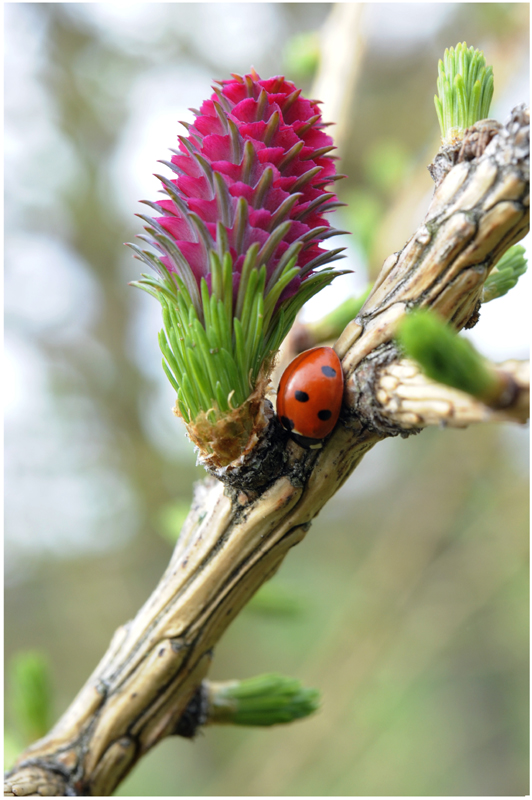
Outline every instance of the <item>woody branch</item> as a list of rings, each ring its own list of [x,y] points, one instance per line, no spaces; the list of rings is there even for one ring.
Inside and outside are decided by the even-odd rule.
[[[275,573],[290,548],[302,540],[319,511],[353,471],[370,448],[389,436],[404,435],[432,423],[463,424],[491,419],[524,419],[528,382],[526,367],[515,362],[500,366],[517,386],[505,408],[495,411],[461,393],[424,379],[410,362],[405,362],[393,338],[398,323],[413,307],[431,307],[458,329],[475,323],[483,284],[495,262],[528,231],[529,177],[529,114],[520,106],[488,145],[474,151],[463,146],[445,154],[445,166],[423,224],[400,252],[387,258],[372,292],[358,316],[346,329],[335,346],[342,358],[347,384],[342,421],[321,451],[303,451],[296,443],[281,441],[275,416],[252,456],[249,468],[234,476],[230,486],[211,478],[198,485],[194,501],[169,565],[157,587],[133,620],[117,630],[106,654],[72,704],[50,733],[23,753],[5,781],[7,795],[110,795],[136,761],[165,736],[180,733],[180,720],[207,675],[215,643],[256,590]],[[478,144],[478,135],[472,130],[468,138]],[[268,462],[266,473],[259,468]]]
[[[495,409],[474,398],[466,393],[427,378],[415,363],[406,358],[391,363],[380,371],[375,390],[375,398],[382,408],[381,413],[394,423],[406,430],[434,425],[462,428],[474,423],[507,421],[525,423],[529,414],[529,362],[509,361],[494,366],[511,388],[510,402],[503,408]]]

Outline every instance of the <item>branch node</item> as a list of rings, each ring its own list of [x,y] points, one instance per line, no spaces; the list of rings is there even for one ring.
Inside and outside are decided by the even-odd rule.
[[[197,689],[188,704],[179,720],[172,734],[191,739],[195,738],[200,728],[204,726],[207,721],[209,705],[208,698],[208,689],[204,680]]]
[[[403,439],[420,432],[421,428],[413,427],[403,427],[384,413],[377,394],[379,378],[384,367],[397,361],[398,355],[398,350],[395,344],[390,342],[382,345],[366,358],[347,381],[346,390],[351,411],[361,420],[365,426],[387,437],[401,436]]]

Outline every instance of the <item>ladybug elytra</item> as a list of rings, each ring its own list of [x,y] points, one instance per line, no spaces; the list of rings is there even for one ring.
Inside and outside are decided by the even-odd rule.
[[[337,423],[342,403],[344,384],[344,378],[340,359],[331,347],[317,347],[302,353],[289,364],[281,377],[277,397],[277,413],[281,423],[301,446],[312,449],[321,448],[323,439],[331,433]]]

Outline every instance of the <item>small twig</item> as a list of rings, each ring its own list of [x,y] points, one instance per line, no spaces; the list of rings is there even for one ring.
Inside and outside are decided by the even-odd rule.
[[[404,359],[385,366],[381,371],[376,383],[376,398],[381,406],[381,414],[406,431],[434,425],[462,428],[474,423],[502,421],[526,422],[529,415],[529,362],[510,361],[494,366],[514,388],[511,401],[504,409],[495,410],[475,399],[468,394],[436,382],[426,377],[414,362]]]

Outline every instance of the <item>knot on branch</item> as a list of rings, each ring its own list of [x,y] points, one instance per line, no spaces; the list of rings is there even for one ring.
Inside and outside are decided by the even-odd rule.
[[[464,161],[471,161],[481,156],[494,137],[501,131],[502,127],[498,121],[491,119],[485,119],[478,122],[463,131],[463,138],[456,138],[450,143],[443,144],[428,169],[437,187],[455,165]]]
[[[208,691],[204,681],[202,682],[192,697],[179,720],[174,731],[174,735],[178,735],[187,738],[191,739],[195,737],[199,729],[207,723],[209,706],[208,699]]]
[[[462,162],[468,162],[481,157],[484,153],[493,157],[498,166],[512,165],[529,167],[526,163],[529,156],[529,108],[523,103],[513,109],[504,126],[495,120],[489,119],[481,120],[474,125],[464,130],[462,139],[457,137],[452,143],[443,145],[428,168],[437,188],[453,167]]]
[[[350,410],[361,420],[365,427],[372,429],[386,437],[400,436],[406,438],[419,432],[420,428],[411,427],[407,429],[386,415],[377,397],[378,386],[381,373],[386,366],[396,361],[398,357],[398,347],[393,343],[386,343],[378,348],[366,358],[354,372],[347,382],[346,390]]]
[[[285,473],[285,466],[287,458],[287,443],[289,436],[272,411],[272,415],[267,426],[262,431],[257,442],[249,452],[227,466],[219,468],[212,467],[208,468],[211,475],[232,489],[248,492],[262,491],[271,483]]]
[[[6,775],[4,786],[4,796],[75,796],[75,792],[69,787],[68,778],[63,769],[54,765],[47,765],[40,763],[29,763],[25,766],[17,767]]]
[[[498,136],[486,150],[486,155],[492,156],[497,164],[502,167],[507,166],[520,167],[524,179],[529,180],[530,129],[530,109],[523,103],[513,109],[508,120],[501,129]]]

